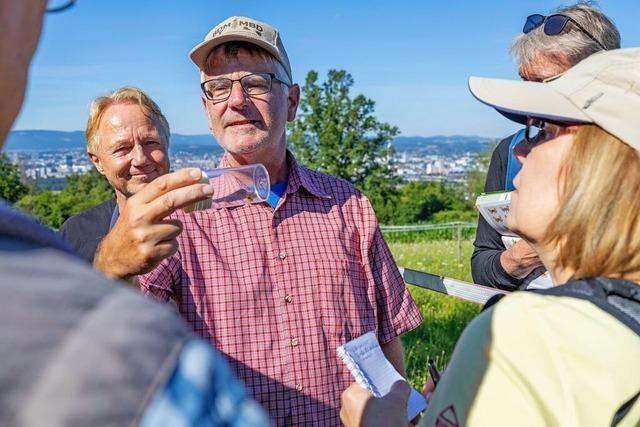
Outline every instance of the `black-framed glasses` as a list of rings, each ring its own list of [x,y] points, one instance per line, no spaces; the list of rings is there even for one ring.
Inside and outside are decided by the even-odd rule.
[[[69,8],[73,6],[76,0],[47,0],[46,9],[46,13],[53,13],[60,12]]]
[[[204,94],[207,99],[216,102],[226,101],[230,97],[234,83],[239,82],[245,94],[249,96],[255,96],[265,94],[271,92],[272,84],[274,80],[289,87],[290,84],[276,77],[275,73],[252,73],[244,76],[239,79],[219,78],[214,78],[201,83],[201,87]]]
[[[562,34],[568,22],[571,22],[580,30],[598,45],[603,50],[607,50],[603,44],[599,41],[575,20],[567,15],[557,14],[546,16],[539,14],[528,15],[522,31],[526,34],[538,27],[544,24],[543,30],[546,35],[551,36]]]
[[[577,125],[577,123],[566,123],[554,121],[546,119],[542,119],[531,117],[527,117],[524,139],[513,148],[514,154],[517,156],[525,156],[536,146],[556,138],[565,133],[565,129],[568,127]]]

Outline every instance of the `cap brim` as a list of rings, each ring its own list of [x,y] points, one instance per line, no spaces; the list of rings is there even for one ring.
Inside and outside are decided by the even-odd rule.
[[[271,44],[258,39],[249,37],[242,34],[235,34],[231,32],[213,39],[203,41],[191,50],[189,54],[191,59],[200,70],[203,70],[205,65],[206,60],[210,52],[216,47],[221,44],[233,41],[244,41],[259,46],[271,54],[280,62],[281,60],[278,53]]]
[[[509,119],[522,124],[526,124],[527,116],[563,122],[581,122],[588,123],[593,121],[566,98],[554,90],[550,83],[544,83],[470,77],[469,82],[469,89],[475,98],[481,102],[492,107]]]

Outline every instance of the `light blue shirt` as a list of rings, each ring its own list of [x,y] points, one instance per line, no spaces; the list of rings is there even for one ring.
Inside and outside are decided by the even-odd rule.
[[[199,339],[194,339],[185,345],[175,370],[166,387],[157,394],[145,412],[140,427],[208,427],[212,426],[247,427],[262,427],[271,425],[267,416],[261,407],[253,400],[247,396],[244,386],[233,377],[226,362],[210,345]]]

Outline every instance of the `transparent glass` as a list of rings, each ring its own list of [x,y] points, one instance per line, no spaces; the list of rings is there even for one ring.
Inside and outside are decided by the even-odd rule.
[[[231,168],[223,168],[204,170],[202,181],[207,181],[213,186],[214,192],[211,199],[196,203],[195,205],[187,209],[187,211],[202,210],[210,208],[217,209],[241,206],[245,204],[265,202],[267,200],[270,190],[270,179],[267,169],[261,164],[253,164]]]

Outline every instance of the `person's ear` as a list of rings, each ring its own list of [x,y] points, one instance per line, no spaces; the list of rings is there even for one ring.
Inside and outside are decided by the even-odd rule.
[[[89,152],[87,153],[91,161],[96,169],[101,175],[105,175],[105,172],[99,157]]]
[[[300,96],[300,88],[298,84],[292,84],[288,91],[287,101],[288,101],[287,121],[291,122],[295,119],[298,106],[299,106]]]

